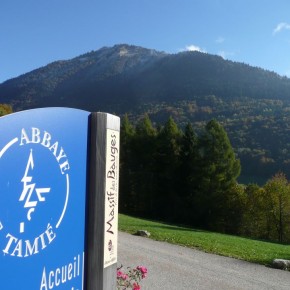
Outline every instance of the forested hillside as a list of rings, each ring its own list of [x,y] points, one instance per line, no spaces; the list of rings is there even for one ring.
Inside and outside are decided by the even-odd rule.
[[[163,127],[155,128],[147,115],[134,126],[129,121],[125,115],[121,130],[120,197],[119,209],[123,213],[180,224],[190,225],[194,227],[258,238],[282,242],[290,242],[290,185],[283,173],[278,173],[266,182],[262,188],[255,184],[246,185],[238,184],[237,179],[240,173],[240,162],[236,157],[224,128],[215,120],[209,121],[198,136],[189,122],[182,131],[170,117]]]
[[[103,111],[123,116],[127,113],[130,120],[135,125],[146,113],[154,124],[164,124],[170,115],[182,129],[189,121],[197,133],[211,120],[215,119],[225,128],[235,152],[241,163],[242,168],[240,180],[244,182],[254,181],[262,184],[277,172],[282,170],[290,178],[290,79],[262,69],[244,64],[225,60],[218,56],[197,52],[185,52],[170,54],[140,47],[125,45],[117,45],[110,48],[105,48],[82,55],[70,60],[55,62],[19,77],[0,84],[0,103],[10,104],[14,111],[38,107],[53,106],[65,106],[94,111]]]

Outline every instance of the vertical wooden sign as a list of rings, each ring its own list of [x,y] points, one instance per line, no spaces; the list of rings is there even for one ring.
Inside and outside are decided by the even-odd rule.
[[[87,271],[87,281],[88,285],[87,290],[109,290],[116,289],[116,280],[111,277],[116,277],[117,259],[118,199],[119,167],[120,119],[113,115],[102,113],[92,113],[90,122],[91,126],[90,187],[89,191],[88,244]]]

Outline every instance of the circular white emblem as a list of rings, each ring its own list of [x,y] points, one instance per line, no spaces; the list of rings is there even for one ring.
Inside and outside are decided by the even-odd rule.
[[[21,258],[28,257],[37,254],[51,244],[57,237],[57,230],[60,226],[65,215],[67,206],[69,199],[69,162],[64,149],[58,141],[53,139],[53,136],[48,132],[35,127],[30,129],[22,128],[18,136],[10,140],[0,148],[0,166],[1,170],[0,183],[0,245],[4,254]]]

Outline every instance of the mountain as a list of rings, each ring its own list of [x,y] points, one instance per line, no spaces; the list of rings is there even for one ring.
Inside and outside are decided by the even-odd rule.
[[[57,61],[14,79],[8,80],[0,85],[0,102],[4,102],[12,104],[15,110],[21,110],[29,108],[48,106],[69,106],[94,111],[104,110],[110,108],[118,109],[120,106],[125,108],[137,98],[130,91],[130,80],[150,66],[166,54],[152,50],[126,45],[119,45],[112,48],[105,48],[85,54],[68,61]]]
[[[218,56],[197,52],[184,52],[176,54],[169,54],[139,47],[126,45],[117,45],[110,48],[105,48],[85,54],[68,61],[57,61],[28,73],[0,84],[0,101],[12,104],[15,110],[21,110],[34,107],[53,106],[70,106],[90,110],[112,110],[120,114],[127,109],[135,111],[136,107],[148,102],[191,100],[199,96],[215,95],[224,99],[243,98],[290,99],[290,80],[270,72],[244,64],[227,61]]]
[[[74,107],[91,111],[103,111],[123,116],[126,112],[134,122],[146,112],[154,123],[164,122],[171,115],[181,127],[190,121],[198,132],[208,120],[215,118],[225,127],[236,153],[241,160],[243,176],[252,181],[264,180],[280,170],[290,175],[290,79],[260,68],[226,60],[218,56],[199,52],[182,52],[175,54],[170,54],[140,47],[123,44],[90,52],[67,61],[57,61],[23,75],[0,84],[0,103],[7,103],[12,105],[15,111],[39,107],[56,106]]]

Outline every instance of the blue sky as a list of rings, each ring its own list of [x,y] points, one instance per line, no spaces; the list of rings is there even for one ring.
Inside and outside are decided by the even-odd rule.
[[[65,60],[102,47],[123,43],[137,45],[171,53],[177,53],[183,50],[199,50],[212,54],[220,55],[225,58],[270,70],[290,77],[290,0],[131,0],[2,0],[0,4],[0,83],[6,80],[40,67],[57,60]]]

